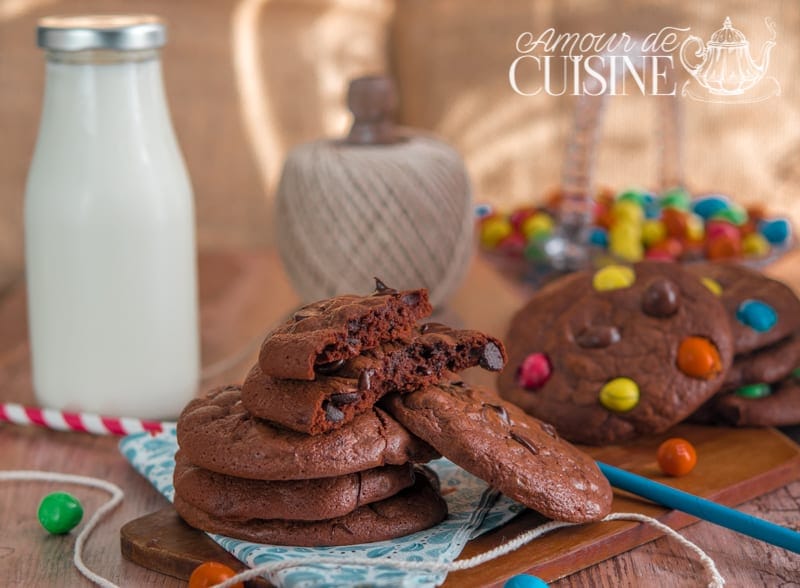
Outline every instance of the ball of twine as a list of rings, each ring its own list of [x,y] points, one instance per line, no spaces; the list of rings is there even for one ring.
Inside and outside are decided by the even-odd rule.
[[[427,287],[433,304],[438,305],[447,300],[461,282],[471,257],[473,225],[471,188],[462,159],[454,149],[431,137],[415,135],[389,145],[372,146],[354,145],[339,141],[323,140],[301,146],[291,152],[285,163],[276,198],[276,219],[279,252],[293,285],[304,301],[318,300],[343,293],[371,291],[376,275],[389,286],[400,289]]]

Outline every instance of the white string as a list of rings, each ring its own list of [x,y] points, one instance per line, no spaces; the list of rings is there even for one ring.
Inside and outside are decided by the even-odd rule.
[[[578,525],[578,523],[552,521],[528,531],[490,550],[476,556],[451,563],[435,562],[415,562],[399,561],[388,558],[348,558],[347,565],[363,565],[368,566],[383,565],[402,570],[434,572],[450,572],[472,568],[511,552],[539,537],[556,529]],[[672,529],[651,517],[635,513],[613,513],[603,518],[603,522],[619,520],[632,520],[652,525],[695,553],[711,579],[707,586],[711,588],[721,588],[725,583],[714,562],[701,548]],[[307,565],[341,565],[343,560],[333,557],[310,557],[302,559],[267,563],[242,572],[215,586],[215,588],[228,588],[239,582],[250,580],[265,574],[272,575],[289,568]]]
[[[104,588],[120,588],[115,584],[91,571],[84,562],[82,557],[83,547],[97,524],[122,501],[124,493],[118,486],[104,480],[83,476],[40,471],[0,471],[0,481],[37,481],[72,484],[105,490],[112,497],[96,511],[79,534],[75,542],[73,562],[76,567],[87,579]],[[579,525],[575,523],[552,521],[528,531],[494,548],[476,556],[451,563],[435,562],[410,562],[398,561],[387,558],[348,558],[347,565],[383,565],[410,571],[449,572],[473,568],[511,552],[539,537],[556,529]],[[725,583],[714,562],[701,548],[666,525],[651,517],[636,513],[612,513],[601,521],[632,520],[651,525],[672,538],[697,555],[701,563],[711,578],[707,588],[721,588]],[[341,559],[332,557],[312,557],[303,559],[268,563],[249,569],[217,585],[217,588],[223,588],[267,574],[275,574],[285,569],[305,565],[342,564]]]
[[[112,497],[95,512],[78,535],[75,542],[73,562],[76,567],[87,579],[104,588],[119,588],[117,585],[90,570],[83,560],[82,554],[84,545],[97,524],[110,512],[118,506],[123,499],[124,493],[119,487],[108,481],[90,477],[41,471],[0,471],[0,480],[15,481],[38,481],[79,485],[104,490]]]

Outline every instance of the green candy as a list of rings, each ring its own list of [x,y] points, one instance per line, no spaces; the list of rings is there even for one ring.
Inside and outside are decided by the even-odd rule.
[[[800,367],[796,367],[791,373],[791,376],[796,379],[800,379]]]
[[[665,192],[660,199],[660,204],[662,208],[673,208],[685,211],[689,211],[691,197],[687,191],[681,188],[675,188]]]
[[[739,206],[733,205],[728,208],[718,212],[711,217],[712,220],[722,220],[727,221],[737,226],[743,225],[748,219],[748,215],[745,209]]]
[[[64,534],[68,533],[76,526],[80,523],[83,515],[83,509],[79,501],[73,496],[64,492],[55,492],[46,496],[39,505],[38,512],[38,518],[42,526],[51,534]]]
[[[644,192],[636,190],[626,190],[618,195],[616,199],[618,201],[630,201],[634,202],[640,206],[645,206]]]
[[[751,384],[743,386],[737,389],[735,393],[740,397],[754,399],[763,398],[771,394],[771,389],[769,385],[765,383],[759,383],[755,384]]]

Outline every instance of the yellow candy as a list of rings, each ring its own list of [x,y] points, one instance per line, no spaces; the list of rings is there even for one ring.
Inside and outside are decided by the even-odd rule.
[[[513,227],[509,220],[503,217],[492,217],[483,221],[480,228],[480,241],[483,246],[490,249],[496,247],[498,243],[508,236],[513,232]]]
[[[769,252],[770,248],[769,242],[759,233],[751,233],[743,238],[742,243],[742,250],[747,256],[758,257],[764,256]]]
[[[522,224],[522,231],[525,237],[529,238],[533,236],[550,233],[552,231],[554,224],[552,217],[546,213],[538,212],[526,219]]]
[[[662,241],[666,238],[667,233],[665,224],[659,220],[650,219],[645,221],[642,226],[642,241],[647,247]]]
[[[709,277],[704,277],[700,279],[704,286],[714,294],[717,296],[721,296],[723,289],[719,283],[713,279]]]
[[[627,222],[637,224],[641,223],[644,217],[644,213],[642,207],[635,202],[630,200],[616,201],[612,207],[612,216],[616,222]]]
[[[702,241],[705,234],[704,222],[703,218],[696,214],[692,214],[687,218],[686,233],[687,238],[692,241]]]
[[[614,225],[609,232],[609,249],[614,255],[623,260],[629,262],[633,262],[640,261],[644,255],[644,249],[641,242],[642,238],[642,232],[640,227],[631,223],[620,223]]]
[[[630,287],[635,281],[635,274],[632,268],[626,266],[616,265],[609,265],[599,270],[594,274],[592,283],[595,290],[600,291],[608,291]]]
[[[638,404],[640,395],[639,387],[633,380],[623,377],[610,380],[602,387],[599,396],[599,400],[602,405],[609,410],[616,412],[626,412],[631,410]]]

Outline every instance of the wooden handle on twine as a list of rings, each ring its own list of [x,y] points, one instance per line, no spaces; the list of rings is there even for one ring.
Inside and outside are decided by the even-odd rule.
[[[388,76],[377,75],[357,78],[351,81],[349,86],[347,100],[348,107],[353,114],[354,120],[348,136],[346,142],[350,144],[361,145],[382,145],[395,143],[402,140],[396,132],[392,118],[397,106],[397,98],[394,82]]]
[[[576,108],[573,130],[567,145],[562,173],[562,201],[560,209],[560,221],[565,227],[572,228],[575,234],[589,225],[592,219],[592,199],[594,195],[594,175],[603,118],[608,96],[606,92],[600,93],[599,80],[593,78],[586,82],[585,92],[579,98]],[[681,141],[681,113],[677,95],[666,95],[658,97],[659,185],[663,189],[683,185]],[[636,70],[642,74],[644,59],[635,61]],[[674,78],[669,70],[666,79],[668,85]],[[624,69],[616,73],[620,80],[625,73]],[[603,71],[608,74],[607,65]],[[642,57],[646,56],[646,52],[642,51]],[[614,54],[607,53],[608,58]]]

